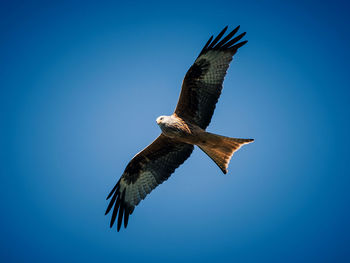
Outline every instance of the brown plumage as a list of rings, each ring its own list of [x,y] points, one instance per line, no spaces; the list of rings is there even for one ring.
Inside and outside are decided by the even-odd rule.
[[[210,133],[205,131],[211,120],[217,102],[220,96],[225,75],[233,56],[247,41],[237,42],[246,34],[244,33],[232,38],[238,32],[238,27],[221,39],[227,30],[226,26],[214,40],[210,38],[185,76],[177,106],[174,113],[170,116],[161,116],[156,120],[162,131],[161,135],[152,143],[133,158],[126,167],[121,177],[106,199],[111,198],[105,214],[113,210],[110,224],[111,228],[118,217],[117,228],[119,232],[124,217],[124,228],[128,223],[129,216],[137,205],[155,188],[169,177],[191,154],[195,144],[201,149],[216,163],[223,173],[227,173],[228,165],[232,156],[242,145],[252,142],[254,139],[242,139],[226,137]]]
[[[227,168],[232,156],[233,156],[234,152],[238,150],[242,145],[250,143],[254,141],[253,139],[244,139],[232,138],[214,134],[206,132],[205,131],[201,137],[201,141],[197,145],[201,149],[217,164],[224,174],[228,172]]]

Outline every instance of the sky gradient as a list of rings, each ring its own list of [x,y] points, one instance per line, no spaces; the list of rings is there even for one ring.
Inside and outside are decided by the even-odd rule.
[[[162,2],[100,3],[89,1],[57,3],[50,1],[2,1],[0,5],[0,30],[1,188],[0,197],[2,201],[0,251],[1,262],[241,262],[350,262],[349,161],[349,102],[350,36],[349,5],[344,1],[268,1]],[[166,181],[141,202],[129,219],[128,229],[109,229],[110,217],[103,216],[108,203],[105,198],[120,176],[129,160],[161,133],[155,121],[158,116],[171,114],[176,106],[183,77],[210,36],[219,33],[226,24],[231,29],[240,24],[248,43],[237,52],[225,78],[223,91],[208,131],[232,137],[254,138],[255,142],[240,149],[231,160],[228,174],[224,175],[208,157],[197,148],[189,159]]]

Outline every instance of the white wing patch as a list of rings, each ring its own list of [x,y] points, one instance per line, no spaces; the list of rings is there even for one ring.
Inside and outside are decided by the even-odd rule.
[[[217,85],[221,85],[223,81],[230,63],[232,60],[232,54],[229,52],[219,51],[215,50],[211,50],[197,58],[196,62],[203,59],[209,61],[210,65],[208,71],[201,79],[205,84]]]
[[[139,204],[141,200],[143,200],[146,196],[148,194],[158,185],[154,176],[150,171],[146,171],[141,173],[140,178],[133,183],[129,184],[127,184],[124,178],[121,179],[120,184],[120,192],[123,192],[125,188],[125,202],[132,206],[135,206]]]

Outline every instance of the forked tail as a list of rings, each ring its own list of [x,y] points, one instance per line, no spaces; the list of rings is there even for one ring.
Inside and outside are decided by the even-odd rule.
[[[224,174],[226,174],[228,170],[227,170],[230,160],[233,155],[242,145],[250,143],[254,141],[254,139],[248,139],[232,138],[218,135],[206,132],[201,135],[201,139],[197,146],[199,147],[217,164]]]

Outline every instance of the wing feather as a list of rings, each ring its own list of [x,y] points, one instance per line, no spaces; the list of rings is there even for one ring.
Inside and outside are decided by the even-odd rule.
[[[243,32],[243,33],[239,35],[225,44],[225,45],[222,46],[223,49],[228,48],[233,44],[236,43],[246,35],[246,32]]]
[[[238,26],[232,31],[224,38],[216,45],[219,47],[220,47],[235,35],[238,31],[240,27],[241,26]]]
[[[212,47],[216,45],[215,44],[219,41],[226,31],[228,27],[227,25],[217,36],[211,43],[208,47],[208,49],[214,48]]]
[[[240,26],[238,26],[220,41],[219,41],[226,31],[227,27],[224,28],[212,42],[213,37],[210,38],[191,67],[186,74],[183,83],[178,103],[175,112],[180,117],[201,127],[202,129],[206,129],[210,122],[217,102],[221,94],[223,81],[230,63],[238,48],[244,45],[248,41],[244,41],[237,43],[245,34],[245,32],[232,39],[232,38],[237,32]]]
[[[117,218],[117,230],[119,231],[121,227],[123,219],[124,217],[124,227],[128,225],[129,216],[137,205],[155,188],[160,184],[169,178],[176,168],[180,166],[191,154],[193,150],[193,145],[178,142],[163,135],[160,135],[156,140],[133,158],[129,163],[120,179],[113,188],[107,199],[112,197],[106,211],[107,215],[113,207],[113,211],[110,224],[111,228]]]

